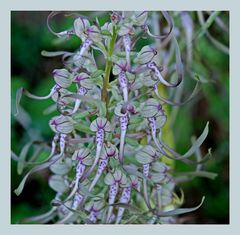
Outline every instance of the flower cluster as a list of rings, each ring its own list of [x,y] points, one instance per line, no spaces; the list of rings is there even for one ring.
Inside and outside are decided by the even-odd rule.
[[[66,40],[70,37],[78,37],[80,47],[74,52],[42,52],[46,56],[62,56],[64,67],[54,69],[52,76],[55,82],[48,95],[41,97],[35,96],[23,88],[18,90],[17,101],[18,106],[22,94],[34,99],[52,99],[59,114],[51,118],[49,125],[54,134],[51,151],[47,159],[31,169],[25,176],[19,187],[15,190],[16,194],[20,194],[29,175],[37,171],[49,168],[52,173],[49,179],[49,186],[57,193],[52,202],[52,209],[44,215],[28,219],[30,221],[60,223],[117,223],[176,223],[176,215],[195,210],[200,206],[193,208],[178,209],[182,202],[175,192],[178,181],[175,176],[173,167],[167,163],[166,159],[182,161],[188,164],[200,164],[207,159],[198,160],[190,159],[199,148],[208,134],[208,123],[203,132],[186,153],[181,155],[167,145],[162,134],[162,130],[167,121],[167,113],[164,109],[164,104],[178,105],[160,95],[159,87],[177,87],[183,79],[183,68],[179,48],[174,30],[173,20],[168,12],[162,12],[161,17],[167,24],[163,35],[155,35],[151,32],[149,12],[111,12],[110,21],[101,25],[97,18],[93,21],[83,16],[76,17],[71,28],[62,32],[54,32],[50,26],[50,22],[55,13],[50,14],[48,18],[48,27],[59,38]],[[170,43],[175,49],[175,65],[176,79],[169,79],[167,69],[158,59],[162,49],[157,48],[154,41],[159,41],[163,47]],[[148,38],[154,43],[142,47],[138,52],[134,47],[140,38]],[[101,61],[95,60],[94,51],[100,51],[106,69],[102,70]]]

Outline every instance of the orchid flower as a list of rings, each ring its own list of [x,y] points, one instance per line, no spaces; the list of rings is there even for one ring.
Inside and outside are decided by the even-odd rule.
[[[96,223],[97,221],[97,219],[100,213],[104,206],[104,203],[102,201],[98,201],[92,202],[92,201],[88,203],[85,207],[86,210],[90,212],[90,213],[88,217],[88,218],[92,223]]]
[[[107,144],[109,145],[105,145],[102,149],[101,156],[100,156],[98,169],[94,178],[89,188],[89,193],[92,190],[99,179],[104,171],[108,163],[109,158],[113,158],[118,159],[118,151],[116,147],[113,144],[109,143]]]
[[[80,193],[76,192],[74,197],[72,203],[71,209],[73,210],[77,210],[77,209],[82,201],[83,200],[83,196]],[[64,223],[72,218],[74,214],[72,211],[67,210],[68,212],[67,214],[65,211],[66,216],[62,219],[56,223],[60,224],[64,224]]]
[[[166,117],[164,114],[164,109],[163,111],[162,106],[156,99],[152,99],[152,98],[146,101],[141,112],[142,116],[146,118],[148,118],[149,125],[151,130],[151,134],[155,145],[159,148],[160,152],[162,148],[157,139],[156,134],[157,126],[160,127],[164,125],[166,121]],[[156,123],[157,121],[157,124]]]
[[[78,185],[80,180],[84,173],[86,166],[90,166],[92,163],[92,158],[91,158],[89,149],[85,148],[81,148],[80,150],[76,151],[75,152],[72,157],[73,160],[77,160],[78,162],[76,168],[76,176],[74,182],[74,186],[71,192],[65,201],[67,201],[71,199],[73,195],[77,192],[78,188]]]
[[[94,25],[92,26],[90,26],[90,24],[88,20],[80,17],[74,21],[74,27],[75,33],[83,42],[83,43],[78,54],[78,58],[80,58],[88,51],[90,47],[94,42],[98,42],[101,41],[101,37],[99,29]]]
[[[156,150],[150,145],[145,145],[147,146],[144,146],[137,151],[135,157],[138,162],[142,164],[143,170],[143,174],[146,178],[143,178],[143,182],[144,198],[149,208],[150,204],[148,193],[147,190],[147,178],[150,178],[149,176],[150,172],[150,163],[151,163],[157,159],[158,155]]]
[[[91,131],[96,132],[96,155],[94,161],[92,165],[88,171],[85,176],[85,178],[89,175],[91,174],[97,164],[100,157],[102,148],[104,143],[105,132],[110,132],[111,130],[111,126],[109,122],[106,118],[99,117],[91,123],[90,127]]]
[[[130,175],[129,183],[123,188],[122,194],[120,198],[120,203],[126,203],[126,205],[129,201],[131,196],[131,192],[132,188],[134,188],[138,189],[139,182],[137,177],[133,175]],[[120,223],[125,210],[125,208],[121,207],[119,207],[115,223],[118,224]]]
[[[125,138],[127,129],[128,121],[128,108],[127,106],[126,110],[122,110],[124,109],[123,105],[119,104],[115,109],[115,114],[119,117],[121,133],[120,139],[119,156],[119,160],[122,165],[123,161],[124,151]],[[130,110],[130,111],[134,111],[134,109],[131,105]]]
[[[112,174],[113,173],[108,173],[105,178],[104,181],[106,184],[110,186],[109,191],[109,197],[108,201],[109,207],[107,215],[106,222],[109,222],[110,219],[112,214],[113,208],[112,204],[114,204],[119,188],[120,185],[126,185],[127,181],[127,179],[125,175],[119,170],[118,169]]]
[[[126,56],[127,66],[128,71],[131,67],[130,53],[131,51],[131,40],[129,34],[127,34],[123,36],[123,41],[125,49]]]

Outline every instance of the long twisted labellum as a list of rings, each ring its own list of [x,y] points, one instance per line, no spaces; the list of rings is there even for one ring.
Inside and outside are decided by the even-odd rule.
[[[61,89],[61,87],[60,86],[56,84],[51,90],[49,94],[45,96],[38,96],[34,95],[29,92],[24,88],[20,88],[17,90],[16,97],[16,111],[15,116],[17,116],[19,112],[19,106],[22,95],[23,94],[30,98],[38,100],[43,100],[51,98],[55,93]]]
[[[117,195],[119,186],[117,182],[116,182],[110,186],[109,193],[109,199],[108,201],[109,205],[114,204],[116,196]],[[106,221],[109,222],[110,219],[112,214],[113,208],[113,206],[109,206],[109,208]]]
[[[146,26],[145,25],[145,30],[149,36],[154,38],[157,39],[164,39],[166,40],[162,43],[165,44],[170,40],[170,39],[172,35],[173,31],[173,22],[171,17],[168,13],[167,11],[162,11],[162,13],[167,22],[169,26],[169,32],[167,34],[163,35],[154,35],[150,32],[148,27]]]
[[[120,117],[121,134],[120,139],[120,143],[119,156],[119,160],[122,165],[123,163],[124,147],[125,141],[126,132],[128,123],[128,119],[127,115]]]
[[[76,99],[74,107],[72,111],[69,115],[72,115],[77,112],[81,104],[81,100],[80,99]],[[85,88],[81,86],[78,91],[78,94],[81,95],[85,95],[87,92],[86,88]]]
[[[123,72],[120,72],[119,77],[118,76],[119,83],[123,93],[124,102],[127,102],[128,100],[128,82],[125,72],[121,71]]]
[[[129,34],[127,34],[123,36],[123,41],[125,49],[126,56],[127,66],[128,71],[131,67],[130,53],[131,49],[131,40],[129,36]]]
[[[70,212],[61,220],[56,223],[58,224],[62,224],[66,222],[71,219],[71,218],[74,214],[74,213],[79,206],[83,199],[83,197],[80,193],[76,192],[73,200],[71,208],[66,208],[70,210]]]
[[[124,190],[123,191],[120,199],[120,203],[128,203],[130,199],[131,191],[131,187],[126,187],[122,189]],[[121,207],[118,209],[118,213],[116,218],[116,222],[115,222],[116,224],[120,223],[121,220],[124,212],[125,208]]]
[[[99,164],[99,166],[96,174],[89,188],[89,192],[92,190],[101,176],[107,165],[108,161],[108,159],[100,159]]]
[[[74,187],[73,189],[65,201],[66,201],[70,200],[77,191],[78,189],[79,180],[80,180],[83,174],[85,169],[85,165],[80,161],[79,162],[76,169],[76,177]]]
[[[64,37],[68,37],[71,33],[72,35],[72,31],[70,30],[66,30],[61,32],[57,32],[53,31],[53,30],[50,25],[50,21],[52,18],[53,17],[58,14],[62,12],[52,12],[48,15],[47,20],[47,26],[50,32],[60,38]]]
[[[91,39],[87,38],[83,43],[81,47],[78,55],[80,59],[87,51],[88,51],[90,47],[93,42]]]
[[[29,176],[33,173],[40,171],[49,167],[60,159],[61,159],[64,153],[65,145],[65,141],[66,135],[62,134],[61,133],[60,140],[60,153],[51,158],[51,160],[39,166],[37,166],[31,169],[25,176],[22,180],[17,189],[15,190],[14,191],[17,196],[20,195],[24,187],[26,181]]]

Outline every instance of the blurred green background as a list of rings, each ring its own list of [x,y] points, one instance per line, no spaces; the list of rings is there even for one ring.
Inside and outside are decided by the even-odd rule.
[[[200,135],[207,121],[211,122],[209,134],[201,149],[204,155],[208,148],[212,148],[212,159],[205,164],[204,169],[218,174],[217,178],[213,180],[202,178],[197,178],[181,185],[185,193],[184,207],[191,207],[196,205],[200,202],[202,195],[206,196],[204,204],[197,212],[181,217],[182,222],[186,223],[209,224],[229,224],[229,56],[219,50],[204,35],[193,42],[193,57],[192,72],[204,79],[201,91],[193,101],[178,109],[169,107],[169,114],[174,115],[175,120],[171,127],[176,150],[182,154],[191,145],[191,137]],[[23,87],[38,95],[47,95],[54,82],[51,76],[53,69],[62,67],[61,58],[45,58],[41,56],[41,51],[46,50],[50,51],[63,50],[75,51],[79,46],[79,41],[75,36],[63,43],[48,31],[46,21],[49,12],[36,12],[12,11],[11,16],[11,88],[12,112],[15,112],[15,105],[16,91],[19,87]],[[11,161],[11,222],[16,223],[23,218],[45,212],[50,208],[50,202],[54,196],[54,192],[49,188],[47,179],[49,172],[45,171],[35,174],[28,180],[22,194],[18,197],[12,192],[18,185],[23,176],[17,174],[16,162]],[[50,141],[52,137],[52,132],[48,126],[48,121],[54,114],[43,115],[43,111],[53,103],[51,100],[37,101],[23,97],[21,101],[22,115],[17,119],[11,114],[11,149],[18,154],[23,146],[31,139],[45,140]],[[73,21],[73,17],[63,17],[59,15],[51,26],[60,31],[69,27]],[[218,40],[228,44],[229,37],[227,32],[220,30],[214,23],[209,29]],[[183,62],[185,62],[186,52],[184,32],[177,19],[175,23],[182,36],[178,38],[182,54]],[[184,94],[191,94],[194,84],[187,73],[184,85]],[[195,33],[201,28],[197,19],[196,11],[190,13],[193,20]],[[177,161],[175,168],[178,171],[191,170],[192,168]],[[222,12],[219,16],[228,24],[229,17],[228,12]],[[109,12],[99,17],[100,23],[109,19]],[[140,49],[148,40],[140,40],[135,48]],[[100,13],[84,13],[95,15]],[[178,14],[172,13],[176,19]],[[42,156],[46,155],[43,149]]]

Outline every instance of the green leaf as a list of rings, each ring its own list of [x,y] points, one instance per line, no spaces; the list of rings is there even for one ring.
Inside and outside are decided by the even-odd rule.
[[[172,101],[168,99],[161,96],[160,95],[158,91],[158,89],[155,91],[157,92],[155,92],[158,98],[165,103],[176,106],[182,106],[184,105],[193,99],[198,93],[200,89],[199,88],[199,82],[203,83],[208,81],[206,80],[205,82],[203,79],[199,80],[199,75],[197,78],[196,75],[193,75],[195,80],[197,80],[196,84],[192,92],[188,98],[186,100],[179,102]]]
[[[104,45],[102,42],[95,42],[94,44],[98,47],[96,48],[95,46],[96,49],[101,51],[103,54],[105,58],[107,58],[107,54],[108,54]],[[92,47],[94,48],[93,44]]]
[[[65,204],[60,201],[59,200],[59,204],[64,206],[65,207],[74,214],[77,214],[83,221],[87,222],[87,217],[88,217],[86,213],[85,212],[81,210],[82,211],[78,210],[75,210]]]

